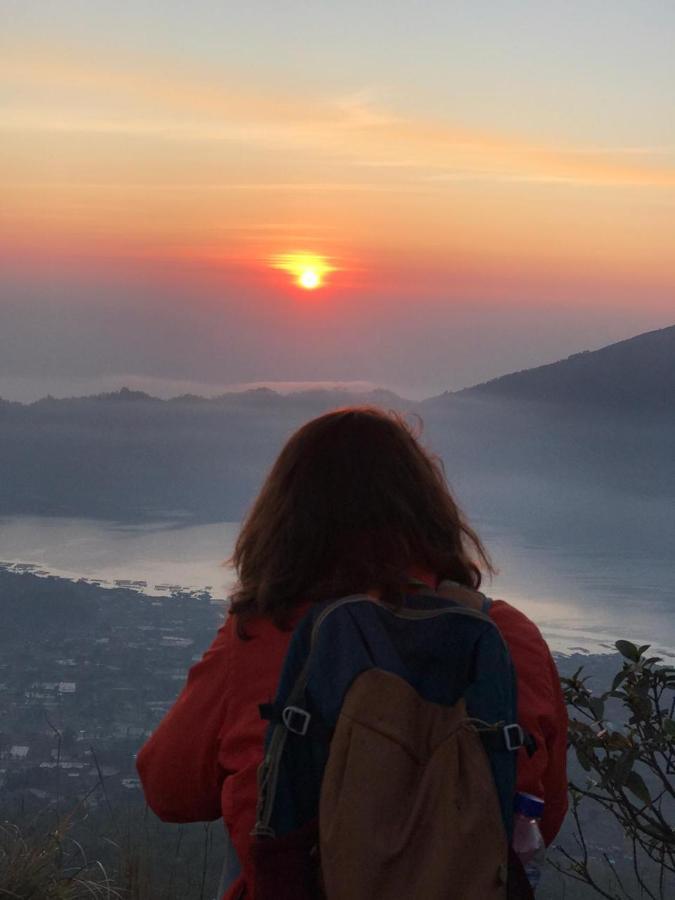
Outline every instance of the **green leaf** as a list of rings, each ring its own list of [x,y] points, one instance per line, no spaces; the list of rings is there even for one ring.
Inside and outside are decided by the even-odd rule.
[[[619,732],[612,732],[607,739],[607,747],[611,750],[620,750],[629,749],[631,746],[630,742],[627,737]]]
[[[649,697],[638,695],[631,698],[629,705],[632,712],[635,722],[646,721],[651,717],[653,710],[652,703]]]
[[[593,737],[594,732],[590,724],[581,720],[574,719],[570,719],[569,724],[569,731],[572,738],[578,734],[584,737]]]
[[[642,822],[640,824],[640,829],[661,842],[672,842],[673,831],[666,826],[665,828]]]
[[[604,702],[599,697],[594,697],[589,700],[589,706],[591,711],[595,717],[596,721],[600,722],[602,720],[604,712]]]
[[[641,657],[642,656],[646,650],[650,648],[651,644],[643,644],[645,645],[641,645],[638,649],[638,653]]]
[[[612,691],[616,691],[616,690],[623,681],[627,674],[627,670],[623,670],[618,672],[615,676],[612,683]]]
[[[585,771],[590,772],[592,768],[592,764],[591,760],[586,752],[580,747],[576,745],[575,749],[577,758],[580,764]]]
[[[647,805],[651,804],[651,798],[645,782],[637,772],[633,770],[628,775],[625,781],[625,788],[645,804]]]
[[[619,640],[614,643],[616,648],[621,655],[633,662],[637,662],[639,659],[639,651],[636,645],[631,642],[623,640]]]
[[[663,723],[663,730],[666,735],[671,736],[675,736],[675,721],[670,718],[664,718]]]
[[[626,783],[637,755],[636,749],[629,747],[619,758],[613,768],[611,773],[611,777],[615,784],[622,786]]]

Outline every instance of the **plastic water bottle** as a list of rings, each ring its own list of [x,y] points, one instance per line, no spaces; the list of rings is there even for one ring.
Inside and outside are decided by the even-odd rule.
[[[522,863],[528,879],[533,890],[537,888],[540,878],[545,855],[545,844],[539,826],[544,810],[544,800],[528,794],[518,793],[515,798],[514,809],[513,848]]]

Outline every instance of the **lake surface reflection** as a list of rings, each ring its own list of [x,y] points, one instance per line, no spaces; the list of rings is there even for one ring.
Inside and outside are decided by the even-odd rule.
[[[550,541],[533,542],[477,520],[476,525],[483,536],[499,571],[492,583],[485,586],[486,593],[512,602],[536,621],[554,651],[569,652],[582,649],[591,652],[613,651],[613,642],[620,637],[651,645],[666,657],[675,660],[675,610],[674,563],[670,554],[584,551],[566,549]],[[0,519],[0,563],[35,565],[39,570],[64,577],[98,580],[110,585],[123,581],[144,582],[140,589],[152,594],[177,586],[192,589],[207,589],[216,597],[226,597],[233,577],[222,564],[231,552],[238,530],[238,523],[192,524],[172,522],[132,525],[83,519],[12,517]]]

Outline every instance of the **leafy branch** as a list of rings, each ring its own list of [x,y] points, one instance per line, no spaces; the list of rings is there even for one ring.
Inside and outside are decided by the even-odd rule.
[[[582,802],[589,801],[597,805],[618,822],[632,847],[632,864],[634,880],[641,897],[665,900],[666,883],[675,872],[675,784],[672,777],[675,773],[675,667],[662,665],[662,658],[647,655],[650,645],[637,646],[629,641],[618,641],[615,646],[623,658],[622,667],[614,676],[610,689],[599,695],[592,694],[581,667],[570,677],[561,679],[566,701],[571,712],[568,738],[580,765],[587,774],[585,783],[570,782],[571,805],[576,831],[576,854],[558,847],[563,862],[553,862],[557,869],[577,881],[581,881],[599,894],[612,900],[631,896],[608,856],[604,859],[610,871],[610,888],[600,886],[593,870],[579,810]],[[616,708],[620,724],[609,722],[608,711]],[[648,861],[655,863],[656,879],[652,878]]]

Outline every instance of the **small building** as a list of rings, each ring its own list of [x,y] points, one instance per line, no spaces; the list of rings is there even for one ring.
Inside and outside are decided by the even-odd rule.
[[[140,789],[141,786],[140,779],[133,777],[130,777],[122,779],[121,783],[124,788],[132,790],[135,789]]]

